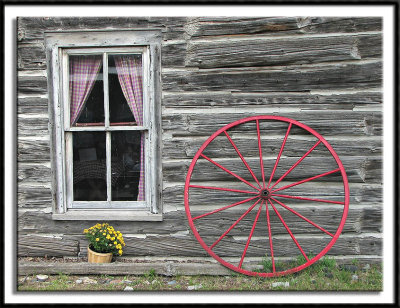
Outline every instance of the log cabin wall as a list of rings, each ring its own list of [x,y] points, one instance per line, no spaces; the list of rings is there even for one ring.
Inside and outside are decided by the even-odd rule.
[[[162,140],[163,206],[164,218],[162,222],[133,222],[111,221],[112,225],[123,233],[126,245],[124,256],[182,257],[204,257],[208,256],[195,239],[187,223],[183,200],[184,183],[189,164],[201,144],[219,127],[247,116],[264,114],[281,115],[301,121],[323,135],[339,155],[347,172],[350,188],[350,210],[342,234],[328,255],[350,259],[354,258],[379,261],[381,257],[382,237],[382,20],[378,18],[285,17],[277,18],[200,17],[176,18],[143,17],[137,18],[25,18],[17,19],[18,94],[18,256],[85,256],[87,243],[81,231],[94,223],[90,221],[54,221],[51,217],[52,208],[47,76],[44,42],[44,31],[70,30],[160,28],[163,34],[162,55]],[[220,246],[220,255],[231,256],[243,242],[241,235],[247,235],[253,221],[249,217],[241,229],[233,232],[229,245]],[[231,225],[232,219],[228,217],[218,224],[209,226],[209,236],[214,236]],[[307,244],[319,239],[319,230],[312,229],[298,236]],[[333,207],[328,207],[320,221],[329,223],[339,212]],[[206,183],[211,176],[217,176],[216,180],[225,181],[224,175],[203,173],[196,179]],[[334,194],[333,190],[322,182],[316,182],[316,188],[324,190],[325,197]],[[249,147],[249,160],[258,158],[256,140]],[[196,200],[200,203],[218,202],[221,197],[210,194],[206,200]],[[289,244],[285,256],[297,256],[300,252]],[[289,166],[296,161],[289,157],[282,163]],[[248,251],[249,257],[260,252],[256,248]],[[215,155],[224,156],[224,145]],[[249,140],[237,140],[238,144],[247,144]],[[282,141],[276,140],[275,151]]]

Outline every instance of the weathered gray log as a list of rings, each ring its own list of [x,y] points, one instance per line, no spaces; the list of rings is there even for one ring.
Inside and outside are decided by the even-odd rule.
[[[369,17],[353,17],[349,18],[345,17],[340,18],[336,17],[268,17],[267,18],[257,17],[253,18],[249,17],[197,17],[189,20],[187,27],[186,26],[187,34],[191,37],[230,35],[241,35],[245,34],[256,35],[283,35],[304,34],[327,33],[352,33],[368,31],[380,31],[382,28],[382,19]]]
[[[20,94],[46,94],[47,92],[47,80],[45,76],[18,76],[17,87],[19,95]]]
[[[18,239],[17,252],[18,256],[53,256],[57,257],[66,256],[77,256],[79,249],[77,240],[65,239],[57,237],[51,237],[36,235],[25,235],[19,234]]]
[[[19,163],[18,166],[18,180],[19,182],[26,181],[24,182],[43,183],[50,183],[51,181],[51,170],[50,166],[45,165],[41,164],[31,164]]]
[[[165,93],[162,102],[163,106],[170,108],[177,108],[186,107],[190,108],[209,107],[215,108],[234,107],[247,107],[249,108],[265,106],[266,107],[299,108],[302,110],[351,110],[356,107],[367,106],[369,105],[374,106],[382,104],[382,94],[378,92],[361,92],[354,94],[333,94],[315,95],[307,93],[293,93],[289,92],[283,93],[264,93],[258,94],[236,93],[227,93],[219,94],[203,92],[205,93]]]
[[[380,135],[382,132],[382,116],[381,112],[338,112],[332,113],[304,111],[305,112],[271,112],[267,114],[272,115],[286,117],[294,119],[310,127],[323,136],[329,141],[328,136],[363,136]],[[218,129],[230,123],[243,118],[263,114],[262,110],[243,109],[243,113],[221,113],[217,115],[210,110],[210,113],[197,113],[193,109],[193,113],[181,114],[172,114],[164,115],[162,124],[164,132],[169,132],[174,136],[209,136]],[[277,135],[284,136],[287,128],[287,123],[279,121],[269,122],[260,121],[260,129],[263,133],[268,132],[269,135]],[[254,132],[254,121],[231,128],[228,132],[242,134],[249,131]],[[290,135],[310,135],[305,131],[294,125],[290,131]]]
[[[158,28],[162,30],[164,40],[169,40],[183,37],[184,30],[183,28],[186,21],[187,17],[103,17],[99,18],[95,17],[64,17],[54,18],[44,17],[40,18],[24,17],[19,17],[17,20],[18,38],[19,42],[24,42],[32,40],[43,39],[43,32],[46,31],[68,30],[109,29],[135,29]]]
[[[39,115],[36,117],[18,117],[17,121],[18,135],[19,136],[28,136],[32,137],[39,136],[46,136],[50,133],[48,132],[49,118],[45,115]]]
[[[352,155],[357,156],[377,156],[382,154],[382,140],[375,138],[360,140],[348,136],[341,139],[330,139],[329,143],[340,157]],[[180,138],[176,137],[171,139],[165,139],[163,143],[163,155],[165,159],[192,159],[201,146],[207,138],[203,137],[193,138]],[[217,138],[215,142],[211,142],[204,152],[204,154],[211,158],[226,158],[233,157],[232,146],[226,138]],[[291,144],[286,144],[284,150],[284,155],[290,157],[296,157],[300,158],[312,145],[310,140],[297,139]],[[253,139],[237,137],[233,140],[239,149],[247,149],[244,153],[247,157],[259,156],[258,147],[258,141],[256,135]],[[265,136],[261,139],[262,147],[262,152],[264,156],[276,156],[279,151],[283,139],[280,140],[276,137]],[[316,156],[327,156],[328,153],[318,146],[311,152]],[[43,147],[43,151],[47,151]],[[28,148],[28,145],[23,146]]]
[[[186,66],[192,66],[202,68],[243,67],[301,64],[342,61],[358,59],[364,59],[378,57],[382,56],[382,34],[376,34],[368,35],[368,34],[363,35],[318,37],[304,37],[282,39],[264,38],[240,39],[232,38],[228,40],[227,39],[204,41],[205,40],[189,42],[185,62]]]
[[[48,100],[47,98],[37,97],[25,97],[21,98],[18,98],[18,102],[17,109],[18,114],[47,114],[48,112]]]
[[[28,183],[27,185],[19,185],[17,193],[18,199],[18,208],[27,208],[38,209],[47,208],[51,207],[51,202],[52,200],[50,187],[41,186],[37,186],[35,181],[35,185],[32,185],[32,183]]]
[[[59,221],[55,221],[51,219],[51,214],[40,211],[27,211],[20,214],[18,218],[18,228],[19,232],[30,233],[57,233],[61,230],[67,230],[68,234],[81,234],[84,228],[92,226],[94,224],[83,221]],[[115,228],[125,234],[159,234],[168,235],[180,232],[188,232],[189,228],[185,211],[183,209],[178,211],[165,213],[163,222],[137,222],[133,223],[129,222],[117,221],[110,222]],[[347,221],[344,228],[344,233],[380,232],[382,225],[382,206],[375,204],[365,205],[358,207],[359,202],[351,203]],[[309,202],[295,203],[288,202],[282,198],[279,198],[280,201],[296,210],[302,215],[323,224],[335,231],[339,224],[335,224],[333,217],[340,220],[343,209],[342,205],[332,205],[321,203],[316,203],[312,207]],[[237,210],[223,211],[219,214],[214,214],[208,217],[197,220],[196,225],[199,224],[205,233],[209,235],[221,234],[220,232],[229,228],[232,223],[246,210],[242,208]],[[292,226],[297,230],[302,230],[301,233],[311,233],[323,235],[321,231],[302,221],[295,215],[289,212],[278,205],[276,206],[280,214],[290,221],[298,221],[300,226]],[[229,201],[219,200],[219,203],[210,201],[197,204],[202,206],[202,210],[196,210],[196,204],[189,203],[193,212],[192,216],[199,214],[203,214],[214,209],[230,204]],[[232,234],[239,235],[242,230],[250,230],[252,222],[251,218],[246,218],[236,229],[232,230]],[[278,220],[270,207],[272,221],[274,226],[274,231],[278,234],[287,234]],[[215,221],[210,225],[207,226],[207,222],[214,221],[214,217],[222,217],[220,221]],[[261,229],[256,229],[258,233],[262,233],[262,226]],[[261,219],[265,220],[265,210]],[[326,212],[322,208],[322,207],[327,207]],[[237,217],[237,212],[242,213]],[[314,208],[319,205],[321,208]],[[248,217],[253,217],[254,213]],[[227,212],[229,215],[224,217]]]
[[[383,182],[381,173],[382,161],[381,157],[374,157],[368,158],[361,156],[341,156],[341,160],[345,168],[347,175],[349,181],[354,183],[358,182],[379,183]],[[290,181],[295,182],[315,176],[338,168],[336,161],[331,157],[315,157],[308,157],[304,160],[291,172],[285,177],[285,181]],[[225,181],[241,183],[237,178],[201,157],[197,162],[191,177],[192,181],[200,182],[215,181]],[[175,182],[184,182],[191,161],[184,160],[165,163],[163,165],[164,180]],[[217,159],[213,160],[242,178],[255,184],[252,176],[239,157],[235,159]],[[308,148],[305,148],[297,158],[288,158],[284,157],[280,158],[279,163],[274,175],[275,180],[279,179],[287,170],[297,162],[301,155],[305,153]],[[247,154],[246,161],[259,181],[262,181],[260,162],[259,157],[249,157]],[[265,176],[268,180],[277,159],[273,156],[263,159]],[[339,172],[320,178],[316,182],[341,182],[341,173]],[[249,188],[246,184],[242,184],[244,188]],[[277,188],[283,185],[279,184]],[[279,149],[274,153],[278,153]]]
[[[192,236],[183,237],[159,236],[149,236],[144,239],[140,238],[124,238],[126,244],[124,254],[127,256],[205,256],[209,255]],[[369,236],[357,236],[347,237],[341,236],[329,251],[329,256],[340,255],[381,255],[382,243],[381,238]],[[220,256],[231,257],[240,257],[244,249],[247,239],[247,235],[238,241],[230,237],[222,240],[212,250]],[[295,237],[307,254],[317,254],[329,243],[331,239],[319,237],[301,236]],[[301,254],[297,246],[294,244],[289,235],[288,237],[274,239],[274,255],[278,257],[297,256]],[[246,255],[247,257],[264,257],[266,253],[270,256],[267,239],[252,239]],[[85,256],[87,253],[87,240],[82,238],[79,245],[80,249],[80,256]],[[204,237],[206,243],[213,243],[217,238]]]
[[[41,163],[50,161],[50,146],[48,140],[23,140],[19,139],[18,142],[17,160],[18,162]]]
[[[229,91],[254,92],[283,91],[287,92],[294,91],[324,90],[357,88],[362,89],[367,89],[373,87],[380,87],[382,82],[382,63],[379,61],[370,63],[335,63],[335,65],[312,66],[308,68],[298,67],[297,68],[291,67],[275,69],[261,69],[257,68],[249,69],[223,69],[192,71],[187,70],[173,71],[167,71],[162,73],[163,86],[163,91],[172,91],[176,92],[185,91]]]
[[[376,204],[378,207],[382,201],[382,187],[378,184],[356,184],[350,183],[350,204]],[[317,198],[312,194],[318,193],[319,197],[327,199],[338,197],[343,197],[343,192],[342,187],[324,184],[304,183],[303,184],[290,188],[290,192],[294,195],[312,198]],[[211,191],[206,194],[200,191],[196,194],[191,192],[195,197],[191,205],[220,204],[225,205],[241,200],[234,199],[229,195],[225,195],[223,199],[222,199],[220,194],[215,194]],[[164,204],[172,206],[183,207],[183,200],[184,184],[180,183],[175,185],[169,185],[163,192],[163,198]],[[226,204],[221,204],[222,200]],[[209,182],[209,186],[213,185]]]

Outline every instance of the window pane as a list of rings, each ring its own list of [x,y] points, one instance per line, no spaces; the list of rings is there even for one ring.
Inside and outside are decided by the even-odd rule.
[[[142,132],[134,131],[111,132],[111,143],[112,161],[111,165],[112,179],[112,201],[144,201],[144,168],[143,155],[141,151],[141,140]],[[138,197],[139,191],[139,186],[142,193]],[[141,169],[143,169],[143,174],[141,175]]]
[[[76,126],[83,126],[104,125],[104,101],[103,80],[102,55],[75,55],[69,57],[70,75],[69,91],[70,101],[70,115],[71,125]]]
[[[142,59],[140,54],[134,55],[108,55],[109,74],[109,99],[110,125],[142,125],[143,102],[142,101],[143,92],[142,87]]]
[[[75,132],[73,135],[73,185],[74,201],[107,201],[106,169],[106,136],[105,132]]]

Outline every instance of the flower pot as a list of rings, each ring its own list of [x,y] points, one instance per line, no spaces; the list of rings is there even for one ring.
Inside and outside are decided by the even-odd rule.
[[[91,250],[89,246],[88,247],[88,262],[91,263],[111,263],[112,258],[113,254],[111,252],[109,253],[99,253],[92,250]]]

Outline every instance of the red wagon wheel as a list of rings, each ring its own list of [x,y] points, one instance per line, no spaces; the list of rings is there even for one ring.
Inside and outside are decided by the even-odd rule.
[[[206,140],[195,155],[189,168],[186,179],[184,195],[185,208],[189,224],[195,237],[208,254],[226,267],[246,275],[269,277],[283,275],[299,271],[311,265],[327,253],[337,240],[344,226],[349,206],[349,191],[347,177],[342,163],[330,144],[316,131],[297,121],[284,117],[263,115],[245,118],[229,124],[219,129]],[[264,272],[244,268],[244,261],[251,247],[254,256],[261,257],[259,252],[264,251],[269,257],[270,271]],[[284,158],[285,146],[291,134],[291,139],[305,134],[312,140],[311,147],[293,147],[298,152],[295,156],[296,161],[292,164],[288,156]],[[324,198],[318,195],[324,195],[324,189],[311,188],[311,197],[300,195],[292,190],[312,184],[317,180],[325,185],[336,187],[335,197]],[[279,146],[268,148],[274,152],[279,148],[279,152],[274,154],[273,164],[263,154],[266,133],[276,132],[277,128],[287,132],[279,137],[273,136],[272,140],[279,140]],[[245,142],[241,150],[234,140],[234,135],[240,136],[244,132],[252,132],[255,139],[253,153],[258,153],[257,165],[244,157],[251,147],[251,139]],[[289,239],[303,258],[302,264],[284,263],[286,267],[278,268],[277,263],[278,258],[284,259]],[[238,189],[235,185],[221,181],[218,185],[199,185],[201,181],[212,181],[218,174],[217,170],[232,178],[236,183],[247,187]],[[237,157],[237,161],[228,168],[226,164],[230,161],[223,157],[218,160],[210,155],[221,156],[225,152],[217,148],[225,141]],[[325,227],[317,218],[330,207],[334,207],[334,212],[340,221],[335,222],[334,214]],[[310,248],[301,242],[306,240],[309,233],[321,232],[321,236],[308,241]],[[242,245],[239,249],[230,239],[232,234],[242,239]],[[225,241],[224,247],[237,255],[225,257],[226,253],[218,247]],[[310,158],[313,151],[325,151],[325,157]],[[312,167],[305,169],[297,166],[309,158]],[[222,228],[220,222],[228,216],[237,215]],[[296,168],[301,169],[295,181],[284,182],[290,179]],[[316,163],[330,169],[316,174]],[[278,167],[281,160],[289,160],[289,167]],[[252,245],[252,238],[257,228],[258,235],[256,245]],[[234,195],[235,202],[221,206],[220,202],[228,201]],[[299,222],[293,223],[293,216],[307,226],[302,230]],[[303,215],[304,204],[313,208]],[[207,164],[216,170],[205,171]],[[233,169],[239,166],[243,167],[241,173]],[[249,213],[256,216],[249,223]],[[247,231],[243,223],[247,219]],[[315,256],[309,256],[311,250]],[[285,215],[292,215],[289,220]],[[291,140],[292,144],[298,139]],[[207,152],[208,147],[213,149]],[[276,231],[281,233],[275,236]]]

